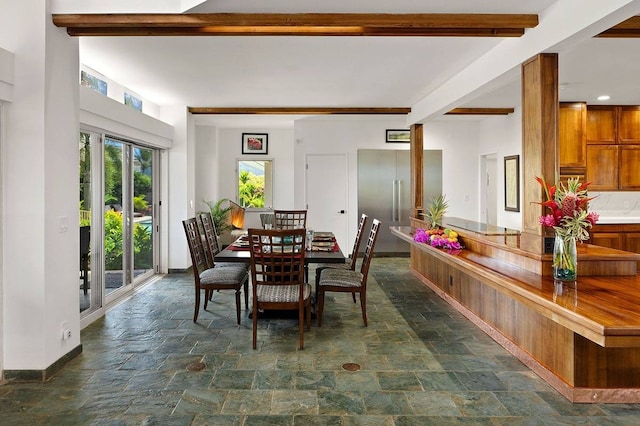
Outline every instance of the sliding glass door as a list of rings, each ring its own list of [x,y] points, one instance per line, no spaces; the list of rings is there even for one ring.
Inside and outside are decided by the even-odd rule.
[[[81,253],[80,263],[81,287],[81,311],[90,311],[106,305],[132,290],[134,286],[155,273],[157,262],[157,235],[159,231],[157,224],[155,198],[158,151],[110,136],[84,131],[81,135],[80,183]],[[87,230],[90,235],[89,254],[82,256]]]

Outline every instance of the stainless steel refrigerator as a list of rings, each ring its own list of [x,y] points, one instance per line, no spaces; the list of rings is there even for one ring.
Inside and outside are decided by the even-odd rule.
[[[371,219],[376,218],[382,221],[381,230],[378,237],[374,251],[376,255],[397,256],[404,256],[409,254],[409,244],[390,233],[389,226],[395,226],[410,225],[411,202],[410,167],[410,152],[406,150],[358,150],[358,217],[363,213],[367,214]],[[442,194],[442,150],[424,150],[424,180],[423,185],[424,207],[430,202],[431,198]],[[361,250],[365,249],[363,243]]]

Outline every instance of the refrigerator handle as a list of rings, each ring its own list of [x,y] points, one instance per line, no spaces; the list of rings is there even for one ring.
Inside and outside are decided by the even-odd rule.
[[[397,201],[396,180],[392,180],[392,214],[391,221],[394,222],[398,220],[396,220],[397,208]]]
[[[401,221],[402,203],[402,180],[397,180],[397,192],[396,213],[396,221]]]

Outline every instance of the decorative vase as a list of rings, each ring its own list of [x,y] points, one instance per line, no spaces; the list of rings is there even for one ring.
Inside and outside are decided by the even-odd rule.
[[[555,237],[553,255],[553,261],[554,279],[564,281],[575,281],[577,277],[577,256],[576,239],[572,236],[568,236],[564,237],[556,233]]]

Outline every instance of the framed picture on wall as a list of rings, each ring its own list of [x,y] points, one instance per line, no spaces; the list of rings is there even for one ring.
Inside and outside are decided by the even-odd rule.
[[[410,143],[410,129],[386,129],[386,143]]]
[[[264,133],[242,133],[242,154],[268,154],[268,134]]]
[[[504,156],[504,172],[505,178],[504,182],[505,188],[505,210],[508,211],[520,212],[519,197],[519,155]]]

